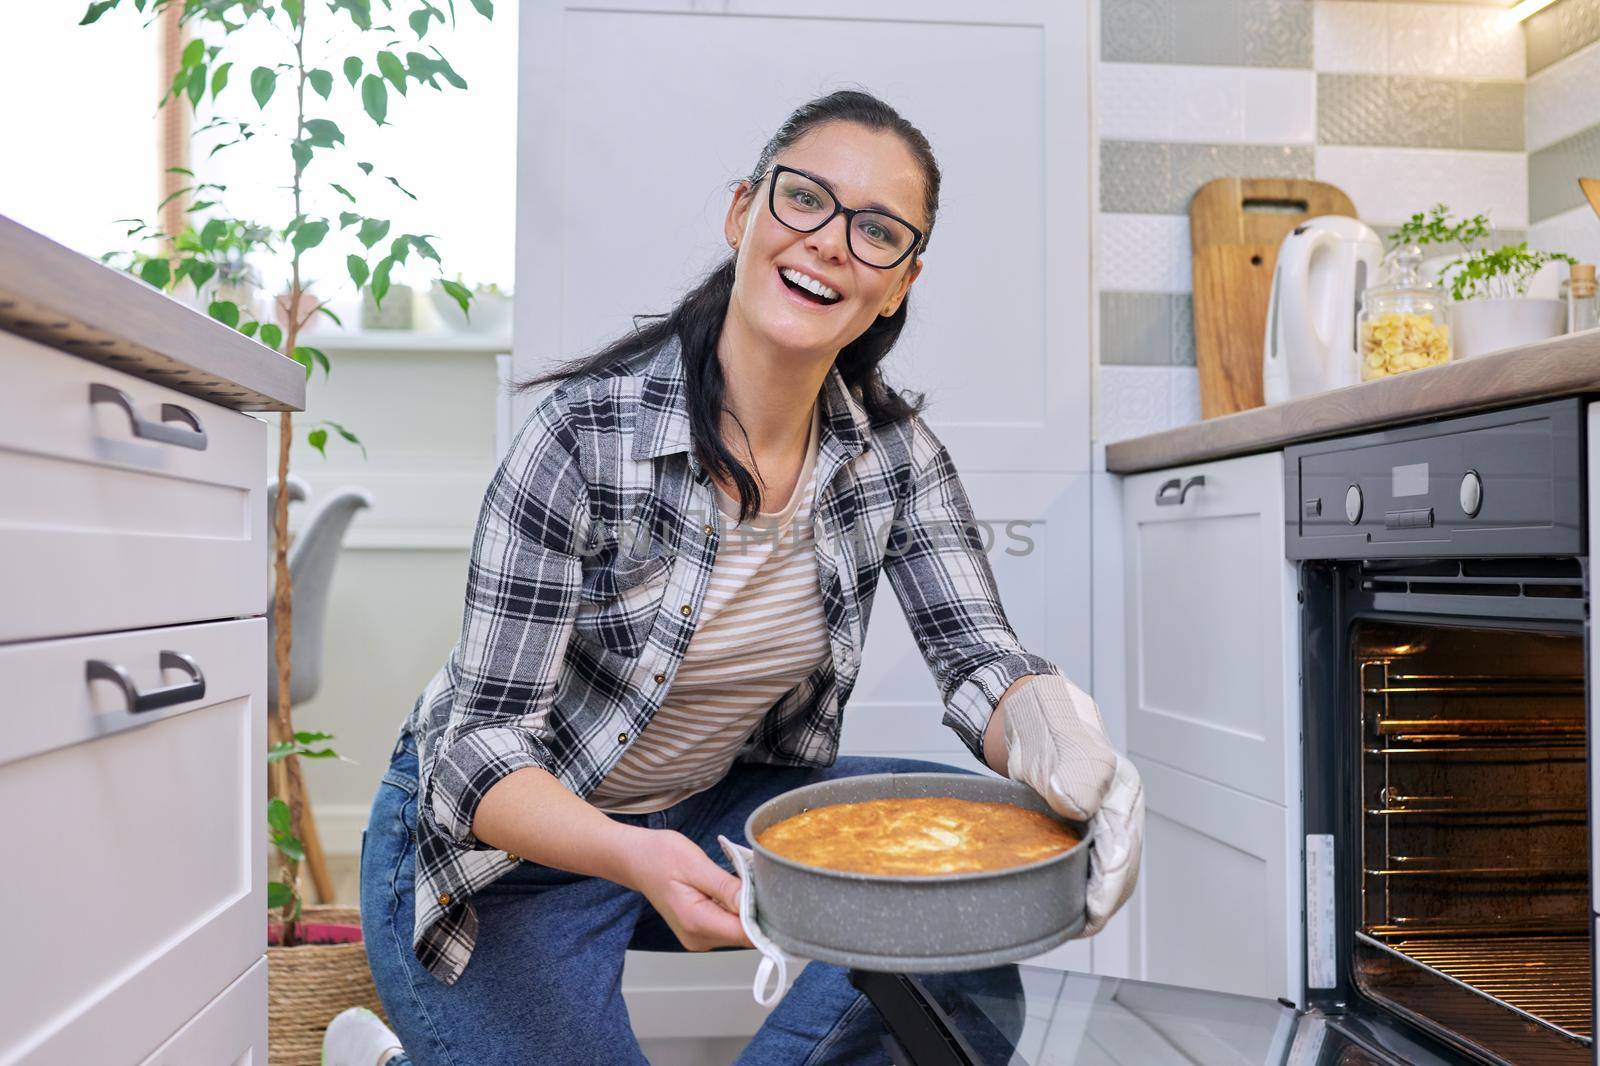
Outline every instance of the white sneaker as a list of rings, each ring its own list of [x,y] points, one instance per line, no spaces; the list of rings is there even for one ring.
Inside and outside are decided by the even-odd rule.
[[[335,1017],[326,1028],[322,1048],[322,1066],[379,1066],[404,1053],[397,1035],[375,1014],[365,1007],[350,1007]]]

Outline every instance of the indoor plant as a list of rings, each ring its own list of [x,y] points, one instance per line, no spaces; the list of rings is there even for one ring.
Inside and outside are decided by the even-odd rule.
[[[127,254],[129,270],[160,290],[173,291],[187,280],[199,298],[210,283],[236,285],[249,276],[248,264],[274,255],[286,258],[290,277],[283,324],[270,320],[275,308],[248,305],[221,288],[209,290],[206,309],[213,318],[302,364],[308,381],[317,366],[330,373],[330,360],[320,349],[300,343],[300,334],[316,313],[342,324],[301,274],[303,254],[335,239],[348,242],[344,266],[358,293],[368,292],[379,306],[390,289],[390,273],[412,253],[443,268],[427,233],[390,233],[391,223],[372,194],[417,198],[393,175],[377,173],[371,161],[346,161],[345,135],[334,120],[314,113],[337,92],[352,98],[376,126],[386,126],[391,90],[403,96],[414,86],[467,88],[438,47],[421,44],[434,22],[446,23],[445,11],[426,0],[403,0],[405,9],[388,0],[375,23],[371,0],[336,0],[311,9],[299,0],[128,0],[151,21],[176,18],[180,31],[193,35],[182,51],[159,107],[208,104],[212,117],[193,132],[222,138],[205,158],[266,133],[284,141],[283,172],[292,207],[281,227],[232,219],[221,202],[226,186],[198,180],[188,167],[168,167],[191,182],[168,196],[159,207],[179,197],[192,200],[170,232],[138,223],[128,234],[157,245]],[[302,942],[305,916],[297,890],[306,828],[299,760],[317,753],[307,745],[327,738],[294,730],[290,704],[291,585],[287,565],[289,493],[279,493],[273,511],[277,703],[270,718],[269,824],[281,861],[269,898],[281,944],[268,955],[293,950]],[[266,30],[259,39],[282,42],[279,55],[246,54],[232,36],[250,26]],[[294,426],[290,412],[279,414],[278,483],[285,484]],[[313,213],[302,200],[310,190],[330,190],[342,198],[336,219]],[[344,426],[328,420],[309,430],[306,441],[323,454],[330,430],[359,447],[361,442]],[[307,40],[307,22],[344,30],[347,17],[356,41]],[[294,97],[279,126],[265,108],[281,87]],[[79,24],[94,23],[124,0],[92,0]],[[470,0],[479,14],[492,19],[492,0]],[[229,81],[235,63],[250,76]],[[416,49],[401,48],[408,28]],[[260,180],[282,188],[275,172]],[[351,962],[366,975],[364,957]]]
[[[511,314],[511,295],[495,283],[480,283],[469,287],[458,273],[454,280],[436,279],[429,291],[429,299],[439,320],[449,328],[477,333],[494,333],[507,329]],[[470,295],[472,301],[470,314],[464,298]]]
[[[1526,242],[1478,245],[1491,237],[1492,228],[1485,213],[1452,223],[1447,205],[1439,203],[1426,215],[1417,212],[1389,238],[1394,245],[1459,244],[1463,250],[1442,262],[1436,260],[1438,280],[1451,297],[1450,314],[1453,359],[1461,359],[1537,341],[1562,333],[1565,325],[1565,308],[1561,300],[1527,296],[1528,285],[1540,269],[1555,261],[1576,262],[1566,253],[1529,249]]]

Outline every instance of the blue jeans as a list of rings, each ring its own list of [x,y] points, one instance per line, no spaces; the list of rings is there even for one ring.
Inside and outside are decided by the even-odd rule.
[[[412,951],[418,767],[414,737],[407,733],[398,740],[363,833],[360,875],[361,915],[370,967],[387,1015],[415,1066],[488,1066],[538,1063],[556,1066],[648,1064],[632,1031],[620,984],[626,950],[684,951],[670,927],[645,896],[611,881],[525,861],[474,896],[480,928],[472,957],[455,985],[445,985],[420,965]],[[738,1066],[817,1066],[824,1063],[891,1064],[885,1027],[871,1001],[848,982],[847,968],[809,961],[737,1060]],[[774,795],[821,780],[884,772],[973,772],[924,760],[844,756],[825,769],[736,762],[718,784],[660,812],[608,815],[622,823],[683,832],[723,868],[732,871],[716,840],[718,833],[745,845],[744,822],[751,811]],[[918,977],[987,1063],[1009,1063],[1024,1022],[1023,994],[1016,965]]]

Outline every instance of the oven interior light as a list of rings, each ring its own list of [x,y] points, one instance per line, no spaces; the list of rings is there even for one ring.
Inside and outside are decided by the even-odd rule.
[[[1524,21],[1550,5],[1555,0],[1522,0],[1513,7],[1507,13],[1509,21],[1516,23]]]

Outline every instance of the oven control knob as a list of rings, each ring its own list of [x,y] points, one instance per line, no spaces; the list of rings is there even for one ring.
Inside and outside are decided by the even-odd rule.
[[[1362,514],[1363,506],[1363,495],[1358,485],[1351,485],[1347,491],[1345,499],[1345,512],[1348,522],[1353,525],[1359,522]]]
[[[1459,498],[1461,507],[1466,516],[1475,518],[1481,509],[1482,497],[1482,489],[1481,480],[1477,472],[1469,470],[1463,477],[1459,489]]]

